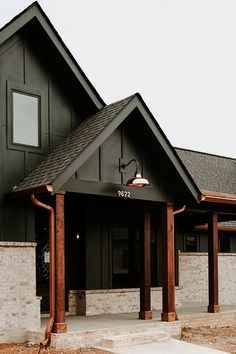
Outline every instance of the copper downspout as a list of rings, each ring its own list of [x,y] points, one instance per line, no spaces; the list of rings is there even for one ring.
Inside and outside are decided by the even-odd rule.
[[[185,211],[186,207],[186,206],[185,204],[182,208],[177,210],[173,212],[174,217],[175,215]]]
[[[173,211],[173,216],[174,216],[185,211],[186,207],[186,205],[183,206],[183,207],[175,211]],[[175,307],[175,320],[179,320],[176,308],[176,304]]]
[[[50,345],[51,337],[51,333],[55,318],[55,216],[54,209],[50,206],[38,201],[34,194],[31,194],[31,200],[34,205],[41,208],[48,210],[50,214],[49,219],[49,233],[50,255],[50,317],[48,321],[47,326],[45,330],[45,339],[40,344],[41,347],[46,347]]]

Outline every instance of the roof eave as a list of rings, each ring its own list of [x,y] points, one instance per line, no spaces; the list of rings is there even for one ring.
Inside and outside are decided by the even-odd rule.
[[[28,189],[16,191],[13,190],[13,191],[6,194],[5,197],[12,199],[22,198],[30,196],[32,194],[40,194],[49,193],[53,193],[53,186],[51,185],[42,185],[40,186],[36,186]]]
[[[200,202],[207,202],[220,203],[227,204],[236,205],[236,195],[234,194],[221,193],[204,190],[201,190],[201,194],[199,198],[200,200]]]

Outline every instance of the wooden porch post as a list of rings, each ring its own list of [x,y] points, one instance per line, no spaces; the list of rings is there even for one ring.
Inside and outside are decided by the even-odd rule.
[[[218,223],[218,218],[217,214],[213,212],[209,214],[208,227],[208,272],[209,294],[209,301],[208,312],[215,313],[220,312],[220,308],[218,298],[218,226],[217,221]]]
[[[140,306],[139,319],[147,320],[148,319],[152,319],[151,302],[151,273],[150,250],[150,209],[144,209],[143,231],[141,235],[140,251],[140,273],[141,277],[140,286]]]
[[[55,271],[56,279],[55,290],[56,294],[55,309],[55,320],[53,328],[53,333],[63,333],[67,332],[67,324],[65,321],[65,251],[64,228],[64,192],[57,192],[56,195],[56,240],[55,239],[56,247],[56,254],[55,265],[56,271]]]
[[[168,203],[163,207],[162,218],[162,308],[161,321],[176,321],[175,293],[175,284],[174,245],[174,224],[173,203]]]

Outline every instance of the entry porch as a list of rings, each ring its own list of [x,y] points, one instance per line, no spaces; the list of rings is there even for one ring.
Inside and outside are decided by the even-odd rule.
[[[68,327],[68,332],[59,334],[52,333],[51,340],[51,345],[60,348],[75,348],[97,346],[102,345],[104,339],[117,335],[124,335],[143,334],[143,336],[156,332],[174,338],[179,338],[181,334],[181,328],[185,326],[209,326],[213,327],[236,326],[236,305],[221,305],[221,313],[207,313],[207,303],[183,303],[181,307],[178,309],[179,321],[169,322],[165,322],[161,321],[161,311],[157,310],[153,311],[153,319],[146,321],[140,321],[138,312],[107,315],[85,316],[66,316],[66,320]],[[27,340],[38,343],[44,338],[44,329],[48,318],[44,316],[41,321],[41,331],[31,331],[27,333]]]
[[[176,256],[177,251],[175,243],[174,216],[185,209],[174,209],[173,203],[141,203],[137,201],[121,201],[99,198],[80,197],[76,194],[58,192],[55,196],[56,227],[55,286],[56,299],[54,328],[53,333],[64,333],[68,330],[65,315],[66,309],[72,315],[89,315],[107,313],[122,313],[134,311],[139,311],[139,319],[152,319],[152,310],[162,310],[161,320],[169,322],[179,320],[175,309],[179,306],[176,291],[177,276],[176,267],[180,263]],[[208,222],[208,252],[204,257],[205,271],[208,267],[204,296],[208,294],[208,312],[220,312],[218,297],[218,213],[205,212],[204,217]],[[123,302],[130,310],[123,309],[111,312],[104,309],[87,313],[86,296],[95,297],[94,306],[101,304],[109,307],[109,301],[119,304],[113,296],[122,297],[122,287],[126,297]],[[129,305],[125,284],[136,280],[136,289],[130,290],[132,300],[137,296],[138,309]],[[158,266],[162,276],[159,294],[157,289],[151,290],[151,278],[160,280],[155,272]],[[68,310],[65,301],[69,290],[69,305]],[[65,252],[65,243],[67,244],[66,250],[65,265],[63,261]],[[200,266],[195,266],[194,275]],[[188,212],[186,218],[188,219],[192,213]],[[193,278],[186,280],[192,284]],[[157,302],[153,301],[156,292]],[[160,257],[157,256],[156,251],[160,251]],[[88,290],[70,290],[73,289],[87,289]],[[152,256],[152,241],[154,247]],[[66,221],[67,228],[63,228]],[[74,302],[71,307],[70,301]],[[187,267],[187,272],[191,267]]]

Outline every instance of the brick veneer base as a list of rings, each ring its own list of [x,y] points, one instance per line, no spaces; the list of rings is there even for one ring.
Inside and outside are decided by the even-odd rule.
[[[208,253],[179,253],[179,282],[181,290],[178,296],[180,302],[197,302],[208,303]],[[218,257],[219,287],[219,303],[222,305],[236,305],[236,253],[220,253]]]
[[[36,297],[36,284],[35,251],[36,243],[12,242],[0,242],[0,277],[1,281],[0,290],[0,310],[1,314],[0,319],[0,342],[10,342],[21,341],[25,339],[26,329],[38,330],[40,327],[40,298]]]
[[[90,315],[109,314],[120,313],[139,312],[140,308],[140,292],[138,288],[131,288],[127,289],[117,289],[95,290],[73,290],[69,291],[69,315]],[[162,288],[151,288],[151,298],[152,310],[160,310],[162,307]],[[178,301],[178,296],[177,299],[177,308],[181,305]],[[179,288],[177,287],[177,293]]]

